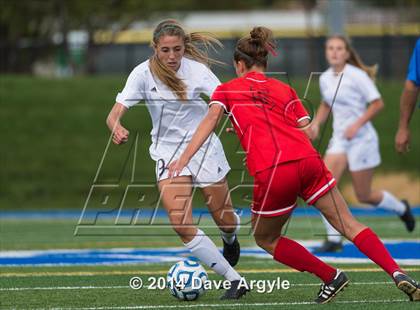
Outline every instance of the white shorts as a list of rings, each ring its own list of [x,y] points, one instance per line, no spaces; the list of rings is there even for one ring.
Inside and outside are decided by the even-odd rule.
[[[379,147],[379,141],[376,133],[366,135],[349,140],[339,137],[334,136],[330,139],[326,154],[346,154],[350,171],[359,171],[373,168],[379,166],[381,162]]]
[[[181,172],[178,176],[192,176],[193,185],[202,188],[211,185],[220,181],[225,177],[230,170],[230,167],[224,153],[222,144],[218,138],[213,134],[211,141],[204,144],[192,158],[186,167]],[[158,182],[168,178],[168,171],[167,167],[169,163],[179,158],[182,153],[188,144],[189,143],[184,143],[180,144],[176,143],[158,142],[160,143],[153,143],[149,149],[152,159],[156,161],[156,178]]]

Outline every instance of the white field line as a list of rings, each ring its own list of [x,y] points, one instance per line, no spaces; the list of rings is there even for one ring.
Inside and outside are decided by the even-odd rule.
[[[130,275],[134,276],[143,275],[152,275],[159,274],[166,275],[168,270],[152,270],[150,271],[123,270],[119,271],[79,271],[57,272],[22,272],[24,273],[16,272],[2,272],[1,275],[3,277],[35,277],[68,276],[84,276],[88,277],[93,276],[126,275]],[[249,273],[253,274],[258,273],[297,273],[298,271],[291,269],[236,269],[240,273]],[[379,268],[339,268],[346,272],[383,272],[383,270]],[[403,268],[407,272],[416,272],[420,271],[420,268],[412,268]],[[211,270],[206,271],[211,274],[215,273]]]
[[[21,291],[42,290],[75,290],[98,289],[131,289],[130,286],[60,286],[56,287],[20,287],[0,288],[0,291]],[[381,282],[350,282],[350,285],[394,285],[394,283],[390,281],[386,282],[385,280]],[[291,287],[320,286],[320,283],[298,283],[296,284],[291,284]]]
[[[31,257],[35,255],[48,254],[63,254],[70,253],[79,254],[77,253],[87,254],[93,251],[100,253],[105,253],[126,252],[129,254],[133,252],[138,252],[138,248],[123,247],[119,248],[89,248],[77,249],[71,248],[52,249],[24,250],[0,250],[0,257],[4,258],[13,257]],[[146,255],[149,251],[156,250],[164,250],[168,252],[173,252],[171,251],[179,252],[189,252],[185,247],[180,247],[176,246],[174,247],[144,248]],[[380,239],[386,244],[395,244],[408,242],[412,242],[420,244],[420,238],[404,239],[388,239],[384,238]],[[306,247],[311,247],[320,245],[323,242],[320,240],[297,239],[295,241]],[[247,246],[242,248],[242,250],[259,250],[263,253],[266,253],[257,246]],[[352,244],[352,242],[343,239],[343,244]],[[223,250],[220,247],[219,250]]]
[[[53,310],[103,310],[107,309],[120,310],[145,309],[176,309],[199,308],[231,308],[256,307],[279,306],[292,306],[311,305],[315,305],[315,302],[271,302],[269,303],[236,303],[214,304],[193,304],[171,305],[156,305],[134,306],[114,306],[96,307],[74,308],[50,308]],[[338,301],[334,301],[334,304],[359,304],[363,303],[378,304],[392,303],[403,302],[409,302],[405,299],[399,299],[395,300],[356,300]]]

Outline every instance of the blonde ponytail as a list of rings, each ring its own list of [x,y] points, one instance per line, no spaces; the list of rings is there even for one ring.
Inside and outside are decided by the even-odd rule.
[[[346,63],[348,63],[357,67],[361,69],[366,72],[371,79],[375,81],[376,77],[378,69],[378,65],[377,64],[370,66],[366,66],[368,65],[364,64],[360,57],[353,47],[350,44],[349,49],[350,56]]]
[[[224,64],[207,56],[209,49],[216,50],[216,46],[221,47],[223,46],[219,40],[209,33],[194,32],[189,34],[187,34],[181,25],[176,20],[170,19],[169,20],[165,20],[158,24],[153,33],[152,46],[156,46],[158,44],[161,37],[166,35],[171,36],[178,36],[183,40],[185,47],[184,56],[209,66],[212,64]],[[186,89],[187,87],[183,81],[175,75],[177,74],[160,61],[155,53],[149,60],[149,66],[153,76],[157,78],[165,84],[170,89],[174,92],[179,99],[183,100],[187,99]]]
[[[186,35],[184,40],[185,46],[185,55],[189,58],[197,61],[209,66],[213,64],[223,65],[224,63],[211,58],[208,55],[209,50],[216,51],[216,46],[222,48],[223,46],[221,42],[217,39],[210,33],[200,32],[193,32]],[[201,45],[202,50],[197,46]]]
[[[174,92],[179,99],[185,100],[187,99],[186,92],[186,87],[185,83],[181,79],[177,77],[175,72],[162,63],[158,58],[157,55],[153,55],[149,60],[149,66],[153,76],[161,81],[170,89]]]

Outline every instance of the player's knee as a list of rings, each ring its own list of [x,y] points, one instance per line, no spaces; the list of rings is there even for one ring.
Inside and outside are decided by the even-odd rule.
[[[257,245],[261,248],[265,249],[266,245],[266,241],[262,238],[255,237],[255,241]]]
[[[271,238],[267,238],[267,236],[254,236],[256,243],[258,246],[266,251],[269,251],[272,247],[272,240]]]

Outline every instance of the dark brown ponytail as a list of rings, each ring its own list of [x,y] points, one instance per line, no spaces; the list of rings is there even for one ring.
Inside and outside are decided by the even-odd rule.
[[[249,36],[244,37],[237,42],[234,54],[234,58],[235,62],[242,60],[245,64],[248,69],[255,65],[266,68],[267,66],[268,52],[275,53],[274,50],[276,46],[273,36],[272,31],[265,27],[254,27],[251,31]]]

